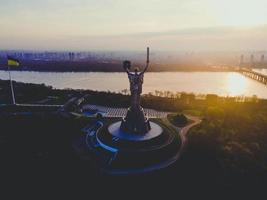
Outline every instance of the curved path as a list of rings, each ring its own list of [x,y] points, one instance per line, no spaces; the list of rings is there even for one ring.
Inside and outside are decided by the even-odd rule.
[[[116,170],[108,171],[109,174],[118,175],[126,175],[130,173],[132,174],[136,174],[148,172],[156,170],[162,169],[169,166],[175,162],[180,158],[182,154],[185,150],[187,142],[187,134],[191,128],[201,123],[201,120],[197,117],[187,115],[187,118],[193,121],[194,122],[182,128],[177,127],[171,124],[167,119],[168,118],[164,118],[178,133],[181,139],[181,145],[180,149],[175,156],[164,162],[159,163],[155,165],[150,166],[142,169],[136,169],[120,170]]]
[[[185,150],[187,143],[187,135],[190,129],[195,126],[201,123],[201,119],[200,119],[197,117],[192,116],[188,115],[186,115],[187,118],[193,121],[194,122],[182,128],[180,128],[176,126],[175,126],[169,122],[169,123],[172,127],[176,129],[177,133],[178,132],[181,139],[181,147],[177,155],[177,159],[179,159],[182,154]]]
[[[187,118],[193,121],[194,122],[182,128],[177,127],[170,123],[167,119],[167,117],[166,116],[163,120],[165,121],[172,127],[176,130],[179,135],[179,136],[181,139],[181,146],[179,150],[176,155],[169,159],[163,162],[145,168],[139,169],[116,170],[108,170],[102,169],[105,171],[109,174],[118,175],[137,174],[148,172],[161,169],[167,167],[175,162],[180,158],[182,154],[185,150],[187,143],[187,135],[190,129],[195,126],[202,122],[201,121],[198,117],[195,117],[187,115]],[[88,132],[87,136],[92,135],[91,131],[93,131],[95,133],[100,129],[101,129],[102,126],[98,126],[89,131]]]

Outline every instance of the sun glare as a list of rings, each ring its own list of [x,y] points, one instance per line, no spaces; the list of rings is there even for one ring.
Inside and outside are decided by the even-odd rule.
[[[247,84],[246,82],[246,78],[240,75],[240,74],[234,73],[230,73],[227,78],[228,90],[230,96],[236,96],[243,95],[245,93]]]

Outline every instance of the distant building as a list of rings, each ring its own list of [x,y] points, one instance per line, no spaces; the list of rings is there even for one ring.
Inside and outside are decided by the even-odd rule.
[[[240,63],[239,64],[240,66],[244,64],[244,56],[243,53],[240,57]]]
[[[255,55],[251,54],[250,61],[251,66],[255,65],[254,64],[254,56]]]
[[[264,53],[261,57],[261,64],[264,64],[265,62],[265,58]]]
[[[69,52],[69,60],[74,60],[75,54],[73,52]]]

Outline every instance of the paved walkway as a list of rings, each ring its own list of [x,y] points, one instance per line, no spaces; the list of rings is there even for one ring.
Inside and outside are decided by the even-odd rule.
[[[187,115],[186,116],[187,118],[193,121],[192,123],[182,128],[177,127],[173,125],[169,122],[169,123],[172,127],[176,129],[177,133],[178,132],[181,139],[181,146],[179,151],[177,155],[177,159],[179,159],[185,150],[187,145],[188,140],[187,135],[190,129],[195,126],[201,123],[201,119],[198,117]]]
[[[83,106],[84,109],[92,109],[92,110],[96,109],[100,112],[104,112],[105,113],[104,116],[107,117],[121,117],[126,116],[127,110],[127,108],[115,108],[102,106],[96,105],[95,105],[88,104]],[[167,112],[157,111],[153,109],[148,109],[144,108],[144,111],[147,117],[148,116],[150,118],[166,118],[167,116],[170,112]]]
[[[163,119],[167,122],[174,128],[175,128],[181,139],[181,146],[177,154],[168,160],[164,162],[159,163],[145,168],[139,169],[134,169],[120,170],[116,170],[106,171],[110,174],[117,175],[127,175],[130,173],[137,174],[154,171],[154,170],[158,170],[167,167],[177,161],[181,156],[185,150],[185,149],[187,145],[187,134],[191,128],[201,123],[201,120],[197,117],[187,115],[187,117],[193,121],[194,122],[182,128],[177,127],[173,125],[167,119]]]

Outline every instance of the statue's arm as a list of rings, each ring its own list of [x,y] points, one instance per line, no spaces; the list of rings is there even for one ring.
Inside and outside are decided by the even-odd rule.
[[[148,67],[148,64],[150,63],[147,63],[145,68],[144,69],[141,73],[143,74],[147,71]]]
[[[128,75],[130,73],[129,68],[130,70],[131,62],[127,60],[126,59],[123,63],[123,67],[124,69],[127,73]]]
[[[147,58],[146,65],[145,69],[140,73],[143,74],[144,74],[148,68],[149,64],[149,47],[147,47]]]

